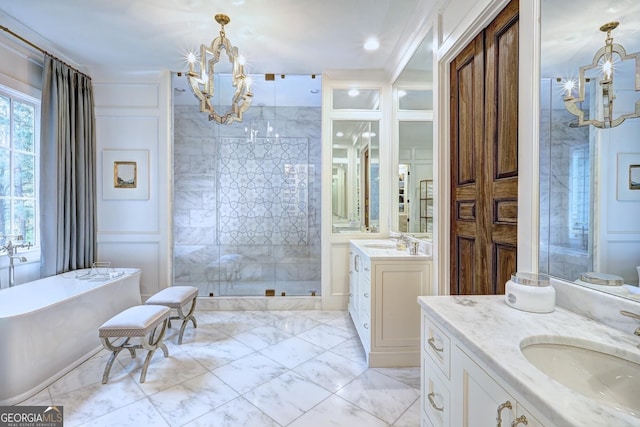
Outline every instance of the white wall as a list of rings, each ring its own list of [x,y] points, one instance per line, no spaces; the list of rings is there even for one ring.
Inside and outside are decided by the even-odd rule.
[[[99,261],[111,261],[113,266],[142,268],[141,291],[144,298],[171,284],[170,232],[171,228],[171,149],[172,145],[170,83],[170,73],[166,71],[155,73],[119,73],[89,72],[93,81],[96,115],[98,216],[97,251]],[[103,164],[104,150],[119,150],[124,159],[141,151],[148,156],[148,177],[140,176],[140,180],[148,179],[149,194],[140,200],[122,200],[106,199],[104,191],[112,185],[113,173],[111,164]]]
[[[632,160],[634,164],[640,164],[640,149],[638,143],[638,135],[640,135],[640,121],[636,119],[626,121],[618,127],[596,131],[600,135],[599,144],[597,181],[600,193],[596,197],[604,203],[597,203],[597,241],[595,249],[595,271],[605,272],[622,276],[626,283],[637,283],[639,278],[635,267],[640,265],[640,195],[640,190],[622,192],[628,182],[628,160]]]

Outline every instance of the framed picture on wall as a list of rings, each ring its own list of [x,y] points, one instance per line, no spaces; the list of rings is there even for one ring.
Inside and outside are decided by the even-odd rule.
[[[102,187],[104,200],[149,200],[149,150],[125,150],[105,149],[102,153]]]
[[[617,164],[617,199],[620,200],[640,201],[640,153],[618,153]]]
[[[137,188],[138,181],[137,174],[137,162],[133,161],[114,161],[114,171],[113,175],[114,179],[114,188]]]

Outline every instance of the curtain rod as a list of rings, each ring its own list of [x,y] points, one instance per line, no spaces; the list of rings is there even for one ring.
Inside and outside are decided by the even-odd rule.
[[[45,50],[28,40],[14,32],[8,28],[0,24],[0,29],[1,29],[18,39],[24,43],[37,50],[43,54],[55,59],[71,69],[76,72],[90,79],[92,78],[85,73],[84,73],[52,54]]]

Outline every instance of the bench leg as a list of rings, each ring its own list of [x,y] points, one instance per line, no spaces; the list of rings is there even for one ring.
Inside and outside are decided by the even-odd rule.
[[[183,340],[183,336],[187,325],[190,320],[192,321],[194,328],[197,328],[197,322],[193,314],[195,310],[196,304],[197,296],[192,299],[190,308],[187,314],[184,314],[183,307],[178,307],[177,310],[178,316],[171,317],[170,319],[182,319],[183,321],[180,328],[179,336],[178,340],[178,344],[181,345]]]
[[[135,358],[135,348],[128,345],[130,339],[128,336],[119,346],[115,346],[110,342],[108,337],[103,337],[102,342],[104,347],[112,352],[108,360],[104,370],[102,380],[102,384],[106,384],[113,364],[117,357],[120,352],[125,349],[128,349],[133,358]]]
[[[148,336],[142,340],[141,348],[148,350],[148,352],[144,362],[140,377],[140,383],[145,383],[147,371],[151,359],[156,349],[161,348],[165,357],[169,356],[168,350],[162,341],[164,337],[169,320],[167,317],[162,323],[152,330]],[[161,330],[158,332],[158,327]]]
[[[168,357],[169,353],[167,348],[163,342],[163,340],[169,319],[165,318],[163,322],[157,326],[145,337],[140,337],[140,344],[129,344],[131,337],[126,337],[123,342],[116,346],[110,341],[109,337],[103,337],[102,342],[104,347],[112,352],[105,367],[102,380],[102,384],[106,384],[113,364],[119,353],[123,350],[127,349],[133,358],[135,358],[135,349],[143,349],[148,351],[144,361],[140,378],[140,383],[145,383],[147,371],[151,359],[156,349],[160,348],[163,351],[164,357]],[[114,341],[121,339],[123,337],[117,337]]]

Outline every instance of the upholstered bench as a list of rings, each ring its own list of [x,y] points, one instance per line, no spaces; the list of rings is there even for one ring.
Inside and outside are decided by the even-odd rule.
[[[194,314],[198,292],[198,288],[191,286],[171,286],[160,291],[146,300],[145,305],[159,305],[169,307],[177,311],[177,316],[170,316],[168,327],[171,328],[171,320],[178,319],[182,319],[182,323],[179,334],[178,344],[182,344],[184,332],[189,321],[192,321],[194,328],[198,326]],[[185,315],[184,308],[191,302],[189,310]]]
[[[168,350],[164,344],[163,339],[169,318],[171,308],[163,306],[139,305],[128,308],[105,322],[99,328],[99,336],[102,340],[103,346],[112,353],[106,365],[102,380],[103,385],[107,383],[111,367],[120,352],[125,349],[129,351],[132,358],[136,357],[135,349],[141,349],[148,350],[140,377],[140,383],[144,383],[149,363],[155,350],[161,348],[165,357],[168,357]],[[139,337],[139,344],[130,343],[131,338]]]

